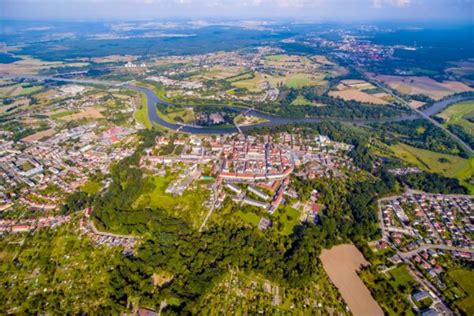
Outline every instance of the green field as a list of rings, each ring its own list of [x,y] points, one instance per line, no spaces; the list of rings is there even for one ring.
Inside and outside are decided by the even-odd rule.
[[[166,121],[172,123],[183,123],[190,124],[194,122],[194,112],[192,108],[176,108],[174,109],[170,109],[170,111],[166,113],[159,111],[158,112],[161,118],[162,118]]]
[[[299,219],[300,213],[299,211],[288,205],[283,206],[285,207],[280,206],[281,208],[277,213],[279,214],[279,218],[278,220],[282,225],[280,232],[285,235],[289,235],[293,233],[293,229],[296,225],[300,223]]]
[[[64,111],[55,113],[50,116],[52,118],[57,119],[70,115],[78,113],[76,110],[66,110]]]
[[[22,84],[15,84],[13,85],[12,85],[0,88],[0,98],[5,98],[14,97],[32,94],[41,90],[43,86],[33,86],[25,88],[24,88]]]
[[[101,186],[101,183],[99,182],[90,180],[85,184],[84,185],[81,190],[86,193],[90,195],[92,195],[96,193],[100,190]]]
[[[456,284],[463,289],[463,290],[467,295],[467,297],[455,303],[461,309],[468,315],[474,315],[474,272],[469,270],[460,269],[458,270],[450,271],[448,274],[451,279],[453,279]]]
[[[142,194],[134,203],[134,207],[138,209],[143,208],[160,208],[174,215],[182,218],[191,223],[194,227],[198,227],[202,222],[207,213],[207,209],[203,205],[209,195],[208,190],[200,187],[191,191],[190,189],[195,183],[194,181],[180,197],[165,193],[166,189],[172,182],[176,180],[176,176],[168,174],[166,177],[158,176],[148,176],[146,187],[153,187],[151,191]]]
[[[141,94],[142,101],[141,108],[137,109],[134,115],[135,119],[147,129],[151,129],[152,128],[152,124],[149,118],[148,113],[147,100],[145,96]]]
[[[244,88],[250,91],[251,92],[259,92],[263,90],[258,87],[258,83],[262,81],[262,77],[260,73],[255,73],[254,77],[253,78],[251,77],[247,79],[235,81],[232,81],[232,86],[239,88]],[[246,76],[243,78],[247,78]]]
[[[300,95],[296,96],[298,97],[290,104],[293,105],[298,106],[313,105],[313,103],[305,98],[304,96]]]
[[[31,86],[33,87],[23,88],[19,95],[27,95],[32,94],[41,90],[43,88],[40,86]]]
[[[395,156],[409,163],[417,166],[421,169],[427,171],[441,174],[445,176],[459,179],[470,191],[471,193],[474,192],[474,186],[466,182],[471,177],[474,175],[474,158],[466,159],[454,155],[444,154],[417,148],[404,144],[400,143],[390,147],[393,152],[394,152]],[[441,162],[446,158],[449,162]]]
[[[412,277],[409,273],[406,267],[406,266],[403,265],[393,269],[388,272],[390,276],[391,277],[390,282],[394,287],[398,288],[401,286],[405,288],[406,288],[409,292],[411,287],[410,287],[413,282],[413,278]]]
[[[462,126],[467,133],[473,137],[474,137],[474,123],[471,122],[466,118],[470,118],[474,117],[474,101],[464,101],[466,102],[461,102],[450,106],[440,113],[438,116],[446,120],[445,125],[457,125]]]
[[[300,88],[305,86],[309,86],[321,84],[322,82],[322,78],[319,78],[309,74],[300,73],[302,74],[296,74],[287,76],[286,82],[286,86],[292,88]]]
[[[243,212],[240,210],[235,214],[239,217],[244,221],[254,226],[258,226],[261,216],[258,215],[252,212]]]

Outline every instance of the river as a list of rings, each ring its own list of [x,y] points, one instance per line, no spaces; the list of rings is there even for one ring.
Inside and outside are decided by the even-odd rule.
[[[345,122],[355,124],[384,123],[416,119],[421,117],[415,114],[407,115],[397,117],[378,119],[354,119],[332,118],[290,118],[282,117],[261,112],[253,109],[249,110],[244,108],[229,106],[224,107],[239,112],[246,112],[250,115],[267,121],[249,126],[241,126],[240,130],[245,131],[258,127],[287,125],[293,123],[316,123],[324,121],[330,121]],[[126,88],[143,93],[147,99],[148,113],[150,120],[154,123],[173,130],[177,130],[192,134],[225,134],[238,132],[237,128],[233,127],[220,128],[218,127],[204,127],[175,123],[171,123],[166,121],[157,114],[156,104],[170,105],[170,103],[160,99],[151,89],[131,85],[127,85]],[[436,102],[431,106],[422,112],[430,116],[440,112],[449,105],[465,100],[472,99],[472,97],[453,96],[444,100]]]

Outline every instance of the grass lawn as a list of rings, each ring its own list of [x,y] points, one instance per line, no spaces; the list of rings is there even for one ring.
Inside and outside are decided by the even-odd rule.
[[[166,189],[171,183],[177,179],[174,175],[169,175],[164,177],[160,176],[151,176],[146,179],[154,186],[152,192],[147,192],[141,195],[134,204],[134,208],[159,208],[167,211],[174,215],[182,218],[191,223],[194,227],[198,227],[202,222],[208,210],[203,205],[209,194],[208,190],[201,187],[191,190],[190,189],[195,183],[194,181],[181,196],[176,196],[166,193]]]
[[[297,210],[288,205],[286,205],[278,212],[279,216],[279,222],[282,224],[281,233],[285,235],[289,235],[294,232],[293,231],[294,226],[296,226],[300,222],[299,220],[300,212]]]
[[[82,187],[82,191],[90,195],[92,195],[96,193],[100,190],[101,184],[100,182],[90,180]]]
[[[172,123],[184,123],[189,124],[194,122],[194,112],[192,108],[177,108],[172,110],[168,113],[164,113],[158,110],[158,114],[166,121]]]
[[[139,109],[137,109],[134,115],[135,119],[146,128],[148,129],[152,129],[152,124],[149,118],[148,113],[147,100],[144,94],[141,95],[142,101],[142,103]]]
[[[300,106],[309,105],[313,105],[313,103],[305,98],[304,96],[300,95],[298,95],[296,99],[291,103],[291,105]]]
[[[261,218],[262,217],[252,212],[245,212],[245,213],[240,210],[235,214],[239,217],[244,221],[252,225],[257,226]]]
[[[413,281],[412,277],[409,273],[406,267],[406,266],[403,265],[389,271],[388,273],[390,274],[391,278],[390,282],[394,287],[398,288],[399,286],[403,286],[408,290],[410,291],[410,285]]]
[[[462,126],[467,133],[474,137],[474,123],[471,122],[466,118],[474,116],[474,101],[464,101],[466,102],[461,102],[450,106],[443,111],[437,115],[443,118],[447,121],[444,125],[458,125]]]
[[[455,303],[461,309],[468,315],[474,315],[474,272],[470,270],[461,269],[457,270],[451,271],[448,274],[450,278],[454,280],[456,284],[462,288],[466,293],[467,297]]]
[[[395,154],[395,156],[409,163],[416,165],[421,169],[427,171],[441,174],[445,176],[459,179],[469,190],[472,194],[474,191],[474,186],[465,181],[474,175],[474,158],[466,159],[454,155],[444,154],[422,149],[417,148],[401,143],[390,147]],[[439,160],[443,158],[450,161],[444,163]]]

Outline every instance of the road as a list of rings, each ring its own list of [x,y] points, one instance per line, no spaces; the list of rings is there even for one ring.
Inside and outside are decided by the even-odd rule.
[[[413,250],[407,252],[403,252],[399,251],[399,255],[404,258],[410,258],[419,252],[430,249],[436,249],[447,250],[465,252],[474,253],[474,249],[468,248],[463,248],[451,246],[440,244],[424,244],[419,247]]]
[[[204,220],[199,228],[198,232],[202,232],[207,222],[215,209],[216,204],[218,199],[218,194],[215,182],[213,185],[213,192],[214,196],[213,200],[212,205]]]

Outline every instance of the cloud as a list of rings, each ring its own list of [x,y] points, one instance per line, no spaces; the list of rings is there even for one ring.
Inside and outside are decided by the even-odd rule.
[[[372,7],[377,8],[381,8],[385,6],[389,6],[400,7],[400,8],[404,7],[408,7],[412,4],[412,0],[372,0]]]

